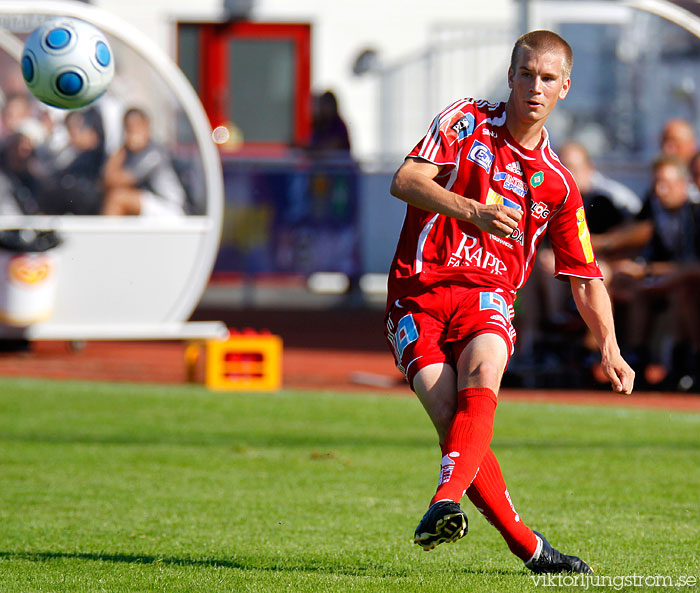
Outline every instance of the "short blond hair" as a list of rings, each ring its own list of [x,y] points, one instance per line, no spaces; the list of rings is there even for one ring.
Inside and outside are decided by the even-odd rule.
[[[520,50],[523,49],[547,53],[545,52],[560,51],[563,55],[563,78],[567,80],[570,76],[573,65],[573,52],[569,44],[560,35],[548,30],[536,30],[522,35],[516,42],[512,51],[510,68],[515,71]]]

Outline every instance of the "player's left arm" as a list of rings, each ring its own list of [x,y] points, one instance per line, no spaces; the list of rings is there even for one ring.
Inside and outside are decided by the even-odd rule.
[[[611,382],[614,391],[624,394],[628,394],[632,392],[635,374],[633,370],[622,357],[615,334],[613,314],[610,299],[602,279],[596,278],[589,279],[569,276],[574,299],[579,312],[596,339],[600,348],[602,369]]]

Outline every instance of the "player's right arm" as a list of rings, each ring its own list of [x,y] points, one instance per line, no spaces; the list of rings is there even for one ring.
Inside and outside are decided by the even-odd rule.
[[[502,205],[496,204],[486,205],[447,190],[434,180],[443,168],[431,162],[420,158],[408,157],[394,175],[390,190],[392,195],[418,208],[472,223],[483,231],[505,238],[511,235],[517,227],[522,215],[521,211]]]

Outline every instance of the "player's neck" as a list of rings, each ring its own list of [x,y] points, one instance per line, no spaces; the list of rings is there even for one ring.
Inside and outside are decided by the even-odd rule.
[[[544,127],[544,120],[535,122],[524,122],[518,119],[515,108],[508,102],[506,106],[506,128],[515,141],[524,148],[530,150],[534,150],[538,148],[544,137],[543,129]]]

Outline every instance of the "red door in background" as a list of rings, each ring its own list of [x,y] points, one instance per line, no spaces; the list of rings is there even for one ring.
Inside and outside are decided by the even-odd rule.
[[[310,77],[310,24],[279,24],[242,22],[238,21],[229,23],[180,23],[178,27],[178,59],[180,66],[197,90],[213,127],[224,126],[241,131],[244,149],[282,149],[292,146],[302,146],[307,143],[311,122]]]

